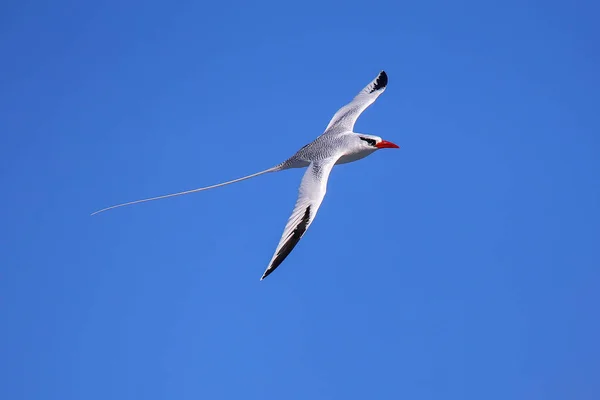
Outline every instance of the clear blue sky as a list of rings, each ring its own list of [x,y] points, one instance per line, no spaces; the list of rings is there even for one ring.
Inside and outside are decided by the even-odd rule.
[[[0,13],[0,398],[8,400],[237,399],[600,399],[600,324],[598,317],[600,274],[600,33],[597,21],[600,6],[591,1],[332,2],[42,2],[3,2]],[[303,171],[294,170],[261,177],[213,191],[116,210],[92,218],[88,213],[115,203],[212,184],[262,170],[280,162],[321,133],[332,115],[383,69],[389,73],[389,89],[363,115],[355,128],[398,143],[402,148],[333,169],[327,195],[314,224],[284,264],[264,281],[259,281],[291,211]]]

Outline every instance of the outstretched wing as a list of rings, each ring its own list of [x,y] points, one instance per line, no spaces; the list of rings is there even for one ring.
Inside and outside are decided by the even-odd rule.
[[[291,252],[297,244],[313,221],[325,195],[329,174],[339,157],[333,157],[327,159],[313,162],[309,165],[302,179],[296,204],[291,216],[288,221],[276,250],[270,262],[261,279],[262,280],[274,271],[285,259]]]
[[[381,71],[377,77],[372,81],[349,103],[338,110],[329,123],[324,134],[353,131],[356,121],[363,111],[367,108],[384,92],[388,82],[388,78],[385,71]]]

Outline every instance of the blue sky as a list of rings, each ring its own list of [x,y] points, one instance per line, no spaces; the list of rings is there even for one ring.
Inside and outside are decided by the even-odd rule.
[[[600,184],[598,5],[590,1],[543,1],[301,2],[38,2],[3,2],[0,14],[0,216],[0,399],[63,399],[597,399],[600,395],[600,325],[598,321],[600,248]],[[357,131],[379,135],[402,146],[334,169],[319,216],[286,262],[263,282],[258,281],[273,252],[294,203],[302,170],[284,171],[208,192],[116,210],[91,218],[89,212],[115,203],[208,185],[262,170],[282,161],[321,133],[333,114],[383,69],[389,74],[389,88],[356,124]]]

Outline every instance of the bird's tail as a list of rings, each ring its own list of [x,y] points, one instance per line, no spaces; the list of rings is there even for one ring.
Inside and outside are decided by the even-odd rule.
[[[96,211],[91,214],[92,216],[108,210],[121,207],[135,204],[145,202],[183,195],[211,189],[227,185],[248,179],[267,173],[279,171],[285,169],[282,164],[277,165],[277,166],[243,177],[229,181],[205,187],[160,196],[138,200],[115,205]]]

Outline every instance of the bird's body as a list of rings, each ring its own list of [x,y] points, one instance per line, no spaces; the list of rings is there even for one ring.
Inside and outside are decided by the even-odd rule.
[[[231,181],[207,187],[125,203],[103,209],[94,213],[95,214],[112,208],[191,193],[226,185],[267,173],[280,171],[292,168],[308,168],[301,181],[297,202],[287,223],[280,241],[268,267],[261,278],[262,280],[276,269],[290,253],[304,234],[312,222],[326,193],[327,181],[332,168],[336,165],[357,161],[382,148],[399,148],[395,144],[383,140],[378,136],[354,133],[353,128],[358,117],[368,106],[372,104],[385,89],[388,81],[387,74],[383,71],[356,96],[351,102],[340,109],[331,120],[323,134],[297,151],[294,155],[278,165],[263,171]]]
[[[283,164],[288,163],[292,164],[299,161],[307,166],[310,162],[335,157],[339,157],[335,164],[342,164],[355,161],[363,158],[371,154],[378,149],[374,148],[365,148],[362,144],[356,133],[348,131],[346,132],[341,132],[335,135],[322,135],[301,149]],[[371,137],[370,135],[360,135],[362,136]]]

